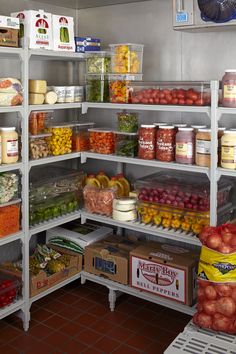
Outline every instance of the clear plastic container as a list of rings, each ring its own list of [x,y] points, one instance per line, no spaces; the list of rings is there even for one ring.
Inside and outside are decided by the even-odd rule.
[[[56,156],[61,155],[67,154],[72,152],[72,130],[73,124],[64,123],[52,125],[45,130],[48,133],[52,136],[48,137],[48,145],[52,155]]]
[[[197,176],[192,173],[186,173],[170,171],[167,173],[162,172],[147,176],[136,181],[135,188],[138,192],[138,197],[140,201],[145,201],[153,203],[157,203],[182,209],[198,211],[210,211],[210,186],[209,179],[204,176]],[[217,197],[218,207],[222,206],[229,202],[232,185],[227,179],[222,178],[218,184],[218,195]]]
[[[118,74],[126,74],[133,73],[135,74],[142,73],[143,51],[144,46],[140,44],[124,43],[120,43],[122,44],[110,44],[110,47],[112,55],[111,66],[112,64],[112,72]]]
[[[133,82],[130,91],[130,103],[139,104],[177,105],[198,106],[203,106],[210,105],[210,84],[207,82],[186,82]]]
[[[123,111],[125,112],[117,113],[118,123],[118,130],[122,132],[132,133],[136,133],[138,129],[138,113],[130,112],[130,113]]]
[[[127,74],[116,75],[112,74],[114,75],[109,75],[109,90],[110,102],[113,103],[131,103],[131,93],[132,81],[138,80],[142,80],[142,74],[133,75]]]
[[[113,154],[115,151],[115,143],[114,132],[111,130],[107,128],[95,128],[93,129],[89,129],[90,151],[97,153],[104,154]]]
[[[84,86],[75,86],[74,89],[74,102],[83,102],[84,98]]]
[[[75,123],[72,129],[72,151],[74,152],[89,151],[89,145],[90,147],[89,140],[89,134],[88,129],[94,126],[94,123]]]
[[[111,73],[111,53],[107,51],[95,51],[93,52],[87,52],[86,55],[86,70],[87,74],[100,74]]]
[[[109,217],[113,216],[112,215],[113,209],[113,201],[117,196],[116,189],[114,188],[98,188],[90,185],[86,185],[83,190],[84,206],[86,210],[90,213],[105,215]]]
[[[7,203],[10,201],[19,197],[19,177],[17,174],[9,172],[5,172],[0,174],[0,204]]]
[[[100,103],[109,102],[109,86],[108,75],[100,74],[102,75],[94,74],[89,74],[91,75],[86,75],[86,101],[89,102],[96,102]]]
[[[115,134],[115,154],[119,156],[132,157],[136,157],[138,152],[138,134],[136,133],[131,133],[121,132],[117,131],[119,132],[114,132]]]
[[[16,233],[20,231],[20,211],[21,209],[20,202],[16,200],[5,204],[1,206],[0,207],[0,238],[3,237]]]
[[[50,122],[53,118],[53,111],[34,111],[30,113],[29,120],[29,133],[32,135],[36,135],[44,133],[45,129]]]
[[[2,309],[7,306],[8,306],[14,302],[17,298],[19,294],[21,286],[21,282],[18,278],[8,274],[6,274],[2,271],[0,271],[0,309]]]
[[[53,135],[51,134],[42,134],[40,135],[31,135],[29,138],[29,153],[30,159],[36,160],[37,159],[41,158],[45,158],[51,155],[50,144],[49,136],[50,137]]]

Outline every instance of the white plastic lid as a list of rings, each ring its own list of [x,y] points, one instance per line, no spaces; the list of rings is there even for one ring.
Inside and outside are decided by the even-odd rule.
[[[134,132],[133,133],[131,132],[126,132],[118,131],[114,131],[115,134],[121,135],[136,136],[139,134]]]
[[[166,126],[167,124],[168,123],[162,122],[159,123],[157,122],[152,123],[156,126]]]
[[[74,121],[73,126],[77,127],[81,127],[92,126],[96,124],[93,122],[83,123],[79,123],[75,122]]]
[[[16,128],[14,127],[0,127],[0,130],[3,131],[15,131]]]
[[[224,127],[220,127],[219,126],[218,131],[225,131],[227,129]]]
[[[106,133],[113,133],[113,130],[112,130],[108,128],[92,128],[87,130],[90,132],[98,132],[103,133],[101,132]]]
[[[207,132],[205,133],[209,132],[207,133],[211,132],[211,129],[199,129],[199,132]]]
[[[52,136],[52,134],[50,133],[46,133],[46,134],[32,135],[29,136],[30,139],[34,139],[48,137]]]
[[[154,123],[153,125],[145,125],[141,124],[141,128],[155,128],[155,127]]]
[[[185,127],[188,125],[186,124],[174,124],[174,127],[180,128]]]
[[[236,73],[236,69],[229,69],[225,70],[225,72],[232,72]]]
[[[176,127],[172,126],[161,126],[160,129],[173,129]]]
[[[231,128],[230,131],[236,131],[236,128]]]
[[[190,126],[194,129],[203,129],[207,127],[206,125],[192,125]]]
[[[125,45],[132,46],[139,46],[144,47],[144,45],[142,44],[126,43],[119,43],[117,44],[109,44],[110,47],[117,46]]]
[[[179,128],[179,131],[193,131],[193,128],[183,127],[185,128]]]
[[[116,81],[141,81],[143,76],[143,74],[122,74],[118,73],[120,74],[108,74],[109,78],[109,80]]]
[[[119,204],[124,204],[122,205],[129,204],[136,204],[137,200],[136,198],[132,197],[125,197],[121,198],[115,198],[114,201],[115,202]]]
[[[236,130],[226,130],[225,129],[224,134],[236,134]]]

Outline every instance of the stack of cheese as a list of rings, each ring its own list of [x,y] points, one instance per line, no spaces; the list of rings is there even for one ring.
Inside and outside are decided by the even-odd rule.
[[[136,202],[136,198],[132,198],[126,197],[128,198],[118,198],[113,200],[113,219],[120,221],[134,221],[137,219]]]
[[[32,105],[50,104],[55,104],[57,101],[57,95],[55,92],[51,91],[47,92],[47,82],[44,80],[29,80],[29,104]]]

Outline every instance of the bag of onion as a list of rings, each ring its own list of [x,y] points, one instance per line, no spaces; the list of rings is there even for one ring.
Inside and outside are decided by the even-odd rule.
[[[225,332],[231,334],[236,334],[236,225],[226,224],[218,227],[206,227],[200,235],[200,240],[202,244],[198,273],[198,298],[197,311],[193,318],[193,322],[200,327],[207,328],[217,331]]]

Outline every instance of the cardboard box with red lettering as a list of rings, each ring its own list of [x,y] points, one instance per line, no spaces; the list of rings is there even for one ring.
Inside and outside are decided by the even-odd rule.
[[[172,245],[155,243],[151,242],[137,247],[130,254],[130,286],[173,300],[191,306],[193,305],[196,299],[196,279],[199,256],[199,253],[190,251],[182,247],[177,247]]]
[[[54,15],[52,15],[53,37],[53,49],[57,51],[68,51],[75,52],[74,28],[74,21],[73,17]]]

